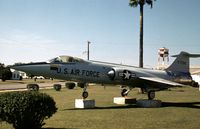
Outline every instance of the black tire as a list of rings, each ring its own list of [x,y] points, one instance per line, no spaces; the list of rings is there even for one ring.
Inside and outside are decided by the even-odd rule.
[[[60,91],[62,86],[60,85],[62,84],[54,84],[53,86],[56,91]]]
[[[75,85],[75,83],[65,83],[66,88],[70,89],[74,89]]]
[[[37,84],[27,84],[27,89],[33,91],[38,91],[39,89],[39,85]]]
[[[89,95],[87,91],[84,91],[82,94],[83,99],[86,99]]]
[[[123,97],[127,96],[126,91],[127,93],[127,89],[122,89],[121,94],[122,98]]]
[[[153,100],[155,97],[155,91],[149,91],[148,94],[148,98],[149,100]]]

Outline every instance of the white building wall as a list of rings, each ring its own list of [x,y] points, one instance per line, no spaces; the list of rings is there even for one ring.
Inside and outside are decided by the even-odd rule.
[[[20,72],[18,71],[12,71],[12,78],[10,79],[15,80],[20,80]]]
[[[20,77],[24,78],[22,79],[28,78],[27,74],[25,72],[19,71],[12,69],[10,69],[12,73],[12,78],[10,79],[15,80],[20,80]]]
[[[200,84],[200,75],[191,75],[194,81],[197,82],[198,82],[199,86]]]

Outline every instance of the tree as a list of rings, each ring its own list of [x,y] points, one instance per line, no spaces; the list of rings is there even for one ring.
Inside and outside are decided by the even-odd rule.
[[[11,79],[12,75],[12,73],[9,68],[6,68],[0,71],[1,76],[0,74],[2,81],[5,81]]]
[[[6,66],[4,64],[0,63],[0,68],[4,68]]]
[[[152,9],[153,5],[153,1],[157,1],[155,0],[130,0],[129,5],[129,6],[133,7],[137,7],[139,4],[140,8],[140,37],[139,52],[139,67],[143,67],[143,9],[145,4],[150,5]]]
[[[4,81],[11,79],[12,75],[12,72],[11,72],[9,67],[5,67],[5,65],[1,63],[0,64],[0,80],[1,78],[3,82]]]

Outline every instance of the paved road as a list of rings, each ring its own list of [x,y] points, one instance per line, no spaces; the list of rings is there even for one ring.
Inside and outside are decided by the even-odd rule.
[[[12,83],[11,83],[7,84],[0,84],[0,93],[1,91],[16,90],[22,90],[25,89],[23,90],[28,89],[26,88],[27,84]],[[53,84],[61,84],[63,87],[65,84],[65,82],[56,82],[54,83],[36,83],[38,84],[40,88],[49,88],[53,87]]]

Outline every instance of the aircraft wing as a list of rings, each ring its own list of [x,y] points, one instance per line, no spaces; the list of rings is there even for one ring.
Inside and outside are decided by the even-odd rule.
[[[153,82],[163,84],[168,85],[172,87],[174,86],[175,87],[181,87],[184,85],[182,84],[181,84],[174,82],[164,79],[156,77],[139,77],[140,79]]]

